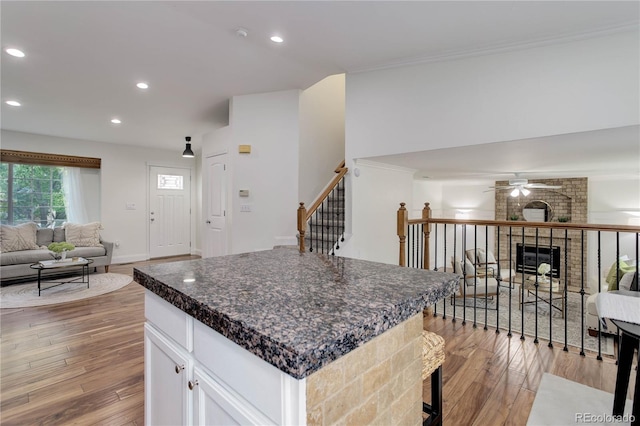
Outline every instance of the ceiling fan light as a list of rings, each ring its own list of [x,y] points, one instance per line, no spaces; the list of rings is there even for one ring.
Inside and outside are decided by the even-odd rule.
[[[509,194],[513,197],[517,197],[519,194],[519,190],[520,189],[516,188]]]
[[[529,195],[530,193],[530,191],[529,190],[525,188],[521,188],[520,190],[521,192],[525,197]]]

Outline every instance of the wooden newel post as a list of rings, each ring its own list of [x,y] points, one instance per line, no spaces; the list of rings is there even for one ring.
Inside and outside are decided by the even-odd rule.
[[[430,269],[430,243],[429,245],[430,238],[431,222],[426,222],[425,226],[423,226],[424,239],[423,264],[423,269]],[[429,203],[425,203],[425,206],[422,211],[422,219],[427,220],[431,218],[431,211]]]
[[[406,237],[408,225],[408,213],[405,207],[405,203],[402,202],[397,212],[397,234],[399,238],[399,266],[406,266]]]
[[[297,226],[299,234],[299,252],[305,252],[305,244],[304,240],[306,231],[306,219],[307,211],[305,205],[304,207],[304,202],[300,202],[299,207],[297,211]]]

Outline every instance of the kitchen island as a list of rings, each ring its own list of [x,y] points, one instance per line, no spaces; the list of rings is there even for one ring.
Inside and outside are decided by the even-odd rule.
[[[317,424],[352,423],[420,424],[422,401],[421,356],[422,310],[454,292],[458,285],[458,275],[400,267],[353,259],[298,252],[294,249],[282,248],[266,251],[134,268],[134,280],[145,287],[145,423],[150,424]]]

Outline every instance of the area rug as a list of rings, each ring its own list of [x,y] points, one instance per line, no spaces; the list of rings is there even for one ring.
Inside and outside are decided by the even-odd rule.
[[[524,308],[524,330],[522,326],[523,311],[519,309],[519,286],[517,285],[511,291],[511,334],[518,336],[522,334],[535,338],[537,325],[537,335],[538,339],[559,343],[563,348],[565,339],[565,320],[559,310],[553,309],[549,316],[549,305],[543,302],[526,304]],[[598,353],[598,338],[589,336],[587,332],[586,322],[582,324],[581,294],[577,293],[568,293],[566,319],[567,345],[582,349],[584,339],[584,349]],[[488,300],[487,309],[487,323],[489,328],[496,328],[496,307],[499,307],[499,329],[509,331],[509,288],[501,287],[499,299]],[[476,324],[485,325],[485,319],[484,298],[479,296],[476,300]],[[606,355],[614,355],[614,350],[613,338],[604,334],[601,343],[601,354]],[[436,304],[436,313],[442,315],[444,307],[446,316],[451,317],[454,311],[449,298]],[[473,298],[469,296],[466,300],[466,319],[467,323],[473,323]],[[462,306],[462,299],[456,299],[456,318],[462,318],[464,310]],[[535,299],[534,295],[524,300],[532,303]],[[584,298],[585,310],[587,297],[585,294]],[[550,331],[550,321],[551,323],[551,339],[549,339]],[[538,313],[536,322],[536,307]]]
[[[69,283],[48,289],[42,290],[40,297],[38,294],[37,281],[10,285],[0,288],[0,308],[21,308],[56,304],[80,300],[108,293],[120,289],[133,281],[131,276],[113,273],[90,274],[90,288],[87,289],[86,284],[74,283]],[[42,288],[47,286],[47,282],[43,282]]]
[[[625,413],[619,421],[611,415],[613,404],[613,394],[574,382],[545,372],[542,377],[526,426],[533,426],[586,424],[597,425],[629,425],[632,401],[628,399],[625,406]]]

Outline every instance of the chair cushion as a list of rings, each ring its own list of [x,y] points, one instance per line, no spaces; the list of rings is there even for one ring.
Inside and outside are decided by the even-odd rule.
[[[37,233],[37,225],[33,221],[15,226],[5,225],[0,225],[0,252],[4,253],[25,250],[34,250],[38,249],[36,233]]]
[[[423,368],[422,369],[422,379],[425,380],[440,366],[445,362],[445,341],[441,336],[435,333],[423,330],[422,335],[422,339],[423,343],[422,348]]]

